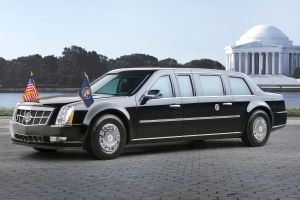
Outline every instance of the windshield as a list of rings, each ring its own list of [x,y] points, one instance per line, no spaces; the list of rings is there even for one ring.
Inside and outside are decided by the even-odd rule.
[[[104,94],[116,96],[127,96],[132,92],[148,77],[149,73],[120,73],[116,74],[108,74],[96,82],[91,86],[92,93],[95,94]]]

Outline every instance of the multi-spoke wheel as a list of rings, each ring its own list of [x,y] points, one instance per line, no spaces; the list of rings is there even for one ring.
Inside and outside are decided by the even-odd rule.
[[[108,114],[99,118],[95,123],[92,129],[92,131],[88,140],[87,151],[92,155],[99,159],[112,159],[117,157],[122,151],[125,145],[126,139],[126,129],[121,119],[114,115]]]
[[[266,112],[265,112],[261,110],[257,110],[250,116],[248,121],[246,131],[243,135],[242,139],[244,143],[248,146],[261,146],[265,145],[268,139],[270,134],[271,124],[269,117]]]

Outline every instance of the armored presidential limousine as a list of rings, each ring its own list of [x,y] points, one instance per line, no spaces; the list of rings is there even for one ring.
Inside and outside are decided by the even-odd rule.
[[[285,126],[287,117],[283,95],[264,92],[244,74],[236,72],[219,70],[180,68],[129,68],[110,71],[91,83],[91,90],[95,101],[88,109],[78,95],[60,96],[50,97],[41,99],[39,103],[21,103],[16,106],[13,117],[10,124],[11,138],[14,143],[29,146],[41,152],[50,151],[55,151],[66,148],[82,148],[98,159],[112,159],[119,155],[127,144],[196,140],[202,140],[224,138],[241,138],[245,145],[254,147],[265,145],[272,131]]]

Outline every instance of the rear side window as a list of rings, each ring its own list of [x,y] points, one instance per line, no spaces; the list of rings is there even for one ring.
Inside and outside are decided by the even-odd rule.
[[[159,77],[151,88],[151,90],[160,90],[160,94],[161,93],[163,98],[166,98],[173,97],[173,92],[170,76],[161,76],[163,77]]]
[[[220,76],[216,75],[200,75],[200,79],[202,91],[202,95],[205,96],[220,96],[224,95],[224,91],[222,81]]]
[[[178,83],[179,87],[180,95],[182,97],[189,97],[193,96],[193,89],[191,79],[192,78],[188,75],[178,75],[177,78]]]
[[[252,94],[249,88],[244,79],[236,77],[229,77],[230,83],[231,88],[233,96],[234,95],[250,95]]]

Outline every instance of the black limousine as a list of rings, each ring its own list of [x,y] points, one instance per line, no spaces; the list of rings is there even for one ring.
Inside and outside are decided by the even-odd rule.
[[[281,94],[268,93],[264,92],[244,74],[236,72],[219,70],[179,68],[130,68],[110,71],[90,84],[95,103],[87,109],[78,95],[59,96],[44,98],[38,103],[21,103],[16,106],[13,117],[10,123],[11,139],[15,144],[26,145],[42,152],[51,151],[67,148],[82,148],[98,159],[111,159],[117,157],[127,144],[134,144],[191,140],[202,140],[224,138],[241,138],[246,146],[262,146],[266,143],[272,131],[285,126],[287,118],[284,99]]]

